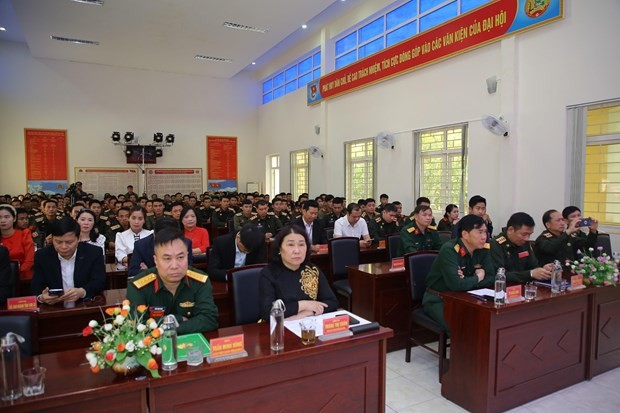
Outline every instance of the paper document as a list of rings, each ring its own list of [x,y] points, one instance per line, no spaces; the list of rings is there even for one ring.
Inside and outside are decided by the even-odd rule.
[[[345,310],[339,310],[334,312],[326,313],[321,315],[313,316],[316,320],[316,337],[323,335],[323,319],[334,317],[334,316],[347,314],[352,317],[360,321],[360,323],[355,325],[365,325],[371,322],[359,316],[349,312]],[[301,319],[294,320],[288,320],[284,322],[285,327],[290,331],[299,337],[301,337],[301,330],[300,323]]]
[[[482,288],[484,289],[481,289],[466,291],[470,294],[478,296],[483,296],[487,295],[493,297],[494,297],[495,291],[492,289],[486,288]]]

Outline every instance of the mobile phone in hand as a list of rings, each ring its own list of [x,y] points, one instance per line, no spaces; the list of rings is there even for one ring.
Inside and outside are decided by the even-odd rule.
[[[60,296],[64,295],[64,290],[62,289],[49,289],[48,292],[49,295],[52,296]]]
[[[580,227],[588,227],[592,225],[592,218],[581,218],[578,223],[577,226]]]

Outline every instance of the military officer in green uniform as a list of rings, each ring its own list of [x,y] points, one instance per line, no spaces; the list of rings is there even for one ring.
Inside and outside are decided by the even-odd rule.
[[[443,300],[437,293],[449,291],[464,291],[492,286],[494,281],[494,268],[486,241],[487,237],[487,231],[486,226],[482,218],[474,215],[467,215],[460,222],[460,233],[457,238],[444,243],[430,270],[426,280],[427,289],[423,298],[424,311],[433,319],[443,326],[449,332],[449,328],[444,317]]]
[[[251,200],[243,199],[241,207],[241,212],[237,212],[234,216],[233,220],[234,230],[239,231],[245,224],[249,222],[251,218],[255,216],[255,213],[252,212],[253,205]]]
[[[275,234],[282,226],[281,222],[276,218],[274,213],[268,211],[269,205],[267,201],[263,200],[259,200],[256,205],[256,214],[250,218],[249,222],[257,226],[262,230],[265,235],[265,238],[268,239],[272,238]]]
[[[365,219],[367,223],[367,225],[370,221],[374,221],[377,217],[381,216],[375,210],[376,203],[375,199],[371,198],[367,198],[365,201],[365,205],[364,210],[361,216],[361,218]]]
[[[325,215],[323,219],[324,224],[325,228],[334,228],[336,220],[347,215],[344,211],[344,199],[340,197],[335,197],[332,201],[331,212]]]
[[[220,202],[220,207],[216,208],[213,212],[212,217],[212,226],[218,228],[223,228],[227,226],[229,219],[233,219],[235,214],[234,210],[229,208],[229,203],[230,201],[228,196],[222,195]]]
[[[159,231],[154,242],[155,266],[140,273],[127,285],[127,297],[133,307],[144,305],[149,307],[150,317],[159,318],[169,314],[174,315],[179,323],[178,334],[197,333],[218,329],[218,310],[214,302],[211,284],[206,274],[192,267],[188,267],[188,252],[183,233],[178,228],[166,228]]]
[[[416,208],[419,206],[426,206],[430,208],[431,207],[431,203],[429,198],[425,197],[420,197],[416,199]],[[414,216],[415,210],[404,219],[404,223],[405,227],[407,225],[414,220]],[[436,227],[436,222],[434,218],[434,216],[430,224],[432,227]]]
[[[518,283],[524,283],[534,280],[547,280],[551,278],[551,273],[553,264],[549,263],[542,267],[538,266],[538,261],[529,242],[529,238],[533,232],[535,224],[533,218],[529,215],[523,212],[517,212],[509,218],[506,229],[490,241],[490,252],[495,268],[505,268],[507,281]]]
[[[275,216],[280,222],[281,226],[286,226],[292,217],[288,210],[287,205],[288,205],[286,201],[280,197],[273,198],[273,211]]]
[[[121,207],[117,213],[117,217],[110,220],[110,225],[107,230],[105,234],[106,240],[106,246],[110,249],[115,249],[115,244],[116,234],[124,231],[129,229],[129,220],[130,212],[129,208],[125,207]]]
[[[51,224],[63,217],[62,212],[58,210],[58,205],[57,201],[53,199],[50,199],[43,202],[43,212],[39,212],[34,215],[30,223],[31,227],[37,228],[33,232],[33,241],[36,245],[38,249],[40,249],[47,245],[51,245]]]
[[[380,216],[376,218],[368,224],[369,234],[372,239],[374,244],[378,244],[381,241],[386,239],[388,235],[398,233],[401,231],[397,221],[397,208],[392,204],[387,204],[383,206]]]
[[[399,252],[399,256],[403,256],[408,253],[413,252],[427,250],[440,250],[442,243],[434,227],[431,225],[433,217],[431,208],[425,205],[420,205],[413,211],[414,220],[400,230],[401,240]]]
[[[578,258],[577,250],[583,251],[595,247],[598,234],[598,221],[593,218],[587,236],[581,229],[581,211],[576,207],[566,207],[561,214],[556,210],[552,210],[546,211],[543,215],[543,223],[546,228],[536,240],[534,248],[537,258],[540,264],[546,264],[558,259],[563,265],[567,259],[572,261]]]

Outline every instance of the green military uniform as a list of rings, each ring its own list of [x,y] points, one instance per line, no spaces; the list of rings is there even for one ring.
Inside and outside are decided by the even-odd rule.
[[[328,216],[331,212],[331,210],[329,209],[320,209],[318,213],[318,219],[323,220],[324,220],[326,216]]]
[[[369,214],[365,211],[361,214],[361,219],[362,217],[365,221],[366,219],[367,224],[371,221],[381,216],[377,213]]]
[[[147,305],[152,316],[162,317],[164,315],[173,314],[179,323],[178,334],[197,333],[218,329],[218,310],[214,302],[211,284],[206,274],[192,267],[188,268],[186,276],[182,279],[174,295],[166,288],[155,266],[138,274],[132,281],[128,283],[126,296],[134,308],[140,305]]]
[[[438,255],[433,264],[426,280],[427,289],[423,299],[424,311],[432,318],[449,331],[443,312],[443,299],[434,292],[459,291],[465,291],[478,288],[484,288],[492,286],[494,282],[494,269],[487,243],[484,248],[470,253],[459,238],[451,240],[443,244]],[[475,272],[479,268],[484,269],[485,273],[483,280],[479,282]],[[462,272],[462,276],[458,274],[459,268]]]
[[[154,214],[151,215],[146,217],[144,228],[150,230],[154,230],[156,222],[161,219],[167,216],[165,214],[160,217],[158,217]]]
[[[282,226],[281,222],[274,216],[276,215],[269,211],[264,219],[259,218],[257,214],[253,216],[249,219],[249,222],[257,226],[262,229],[263,233],[271,233],[273,236]]]
[[[291,214],[287,211],[286,210],[284,211],[279,212],[281,213],[276,214],[276,218],[280,221],[281,226],[285,226],[286,225],[290,222],[291,218]]]
[[[106,246],[111,242],[115,242],[116,234],[125,231],[122,227],[120,223],[115,219],[111,219],[110,224],[105,234],[106,240]]]
[[[344,211],[338,216],[333,212],[331,212],[324,217],[323,219],[324,225],[325,223],[325,228],[333,228],[335,225],[335,221],[340,218],[346,216],[346,214]]]
[[[414,221],[414,218],[415,216],[413,212],[411,212],[408,217],[407,215],[404,219],[403,225],[405,226],[409,224]],[[431,222],[431,226],[435,227],[436,226],[437,226],[434,216]]]
[[[454,225],[454,224],[449,221],[449,219],[444,217],[440,220],[438,225],[437,228],[438,231],[444,231],[452,233]]]
[[[210,224],[211,222],[212,215],[215,208],[211,207],[212,206],[206,207],[206,208],[203,206],[199,208],[198,212],[198,216],[199,222],[203,225]]]
[[[559,260],[562,265],[568,260],[572,261],[577,258],[577,250],[583,251],[589,248],[594,248],[596,243],[598,233],[591,231],[587,235],[580,230],[569,235],[565,232],[558,236],[553,234],[548,230],[544,230],[536,240],[534,248],[539,264],[542,265],[553,262],[555,260]]]
[[[56,218],[53,222],[48,220],[43,213],[38,213],[40,214],[35,214],[34,218],[31,222],[31,228],[35,227],[33,232],[31,229],[34,244],[36,245],[38,249],[45,247],[45,238],[51,234],[51,227],[52,223],[60,219],[57,213]]]
[[[109,217],[107,218],[112,219],[116,218],[116,214],[115,210],[109,208],[109,209],[104,210],[101,215],[104,216]]]
[[[399,256],[403,256],[408,253],[412,252],[428,250],[440,250],[442,243],[436,230],[429,226],[424,233],[419,229],[415,221],[413,221],[400,230],[401,239],[399,252]]]
[[[495,268],[505,268],[507,281],[511,282],[522,283],[532,281],[531,270],[539,267],[537,259],[529,242],[521,246],[517,246],[511,243],[505,232],[502,232],[490,241],[490,253]]]
[[[240,229],[247,223],[255,216],[255,213],[251,213],[250,217],[244,216],[242,212],[239,212],[234,215],[233,222],[235,232],[236,231],[242,230]]]
[[[401,229],[398,224],[396,220],[388,224],[381,216],[369,222],[368,228],[370,236],[375,244],[379,243],[379,241],[386,239],[388,235],[393,234],[399,233]]]
[[[105,236],[110,224],[110,219],[106,216],[101,215],[96,221],[95,226],[95,227],[98,233]]]
[[[216,208],[212,215],[212,227],[222,228],[227,226],[228,220],[233,218],[235,214],[234,210],[228,208],[227,210],[223,210],[220,208]]]

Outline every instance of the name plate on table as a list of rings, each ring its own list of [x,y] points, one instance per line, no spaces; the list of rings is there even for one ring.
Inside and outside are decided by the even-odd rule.
[[[242,357],[247,357],[248,355],[244,348],[244,334],[235,335],[217,338],[210,340],[211,353],[207,358],[208,363],[212,363],[222,361],[230,360]]]
[[[349,315],[347,314],[337,316],[323,319],[323,335],[318,338],[322,341],[325,341],[339,338],[351,336],[352,334],[349,328]]]
[[[319,253],[327,253],[328,251],[328,244],[319,244]]]
[[[511,286],[506,288],[506,298],[509,303],[515,302],[519,302],[523,300],[522,293],[522,286],[520,285],[514,285],[516,286]]]
[[[405,266],[405,263],[404,258],[394,258],[393,260],[392,258],[392,263],[391,267],[389,271],[399,271],[404,270]]]
[[[386,240],[380,240],[378,244],[378,249],[385,249],[386,247]]]
[[[37,296],[27,296],[23,297],[16,297],[7,299],[7,310],[33,311],[37,311],[38,309],[37,300]]]
[[[572,290],[576,290],[581,289],[586,287],[583,283],[583,276],[582,274],[578,274],[576,275],[571,276],[571,284],[569,288],[568,289],[572,291]]]

